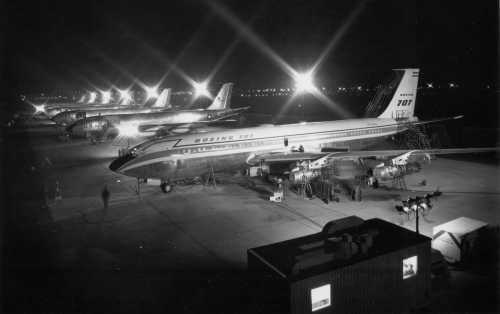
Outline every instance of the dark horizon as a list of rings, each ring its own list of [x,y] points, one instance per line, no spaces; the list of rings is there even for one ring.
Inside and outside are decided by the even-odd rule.
[[[273,60],[222,18],[204,1],[191,0],[184,2],[106,2],[88,1],[77,4],[58,1],[7,2],[6,63],[6,78],[11,94],[57,89],[109,88],[112,84],[121,87],[128,86],[136,79],[147,84],[156,84],[173,63],[194,80],[203,80],[226,53],[227,57],[213,78],[213,82],[232,81],[242,88],[286,85],[292,80]],[[446,4],[420,3],[413,0],[378,3],[373,1],[314,2],[292,1],[259,2],[250,4],[225,1],[220,2],[294,69],[309,69],[357,7],[359,11],[319,68],[315,79],[325,85],[358,81],[372,83],[380,79],[382,73],[396,67],[420,67],[424,76],[434,80],[453,80],[470,85],[495,84],[497,41],[495,34],[498,25],[496,3],[492,1],[483,1],[473,6],[452,2]],[[172,70],[163,83],[180,90],[190,85]]]

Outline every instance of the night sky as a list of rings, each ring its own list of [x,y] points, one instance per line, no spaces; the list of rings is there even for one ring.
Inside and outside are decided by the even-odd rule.
[[[193,79],[201,80],[207,77],[222,57],[227,57],[211,82],[233,81],[241,88],[291,85],[290,78],[275,62],[244,35],[232,26],[205,1],[190,0],[184,1],[48,1],[9,1],[4,5],[7,24],[4,40],[6,74],[5,78],[11,94],[68,89],[107,88],[112,84],[119,87],[131,85],[135,78],[147,84],[157,83],[167,72],[163,85],[181,89],[188,87],[188,83],[177,73],[169,70],[173,63]],[[395,67],[420,67],[424,78],[447,81],[451,80],[470,85],[494,83],[498,70],[498,2],[494,0],[469,2],[455,1],[301,1],[289,0],[269,1],[222,1],[218,2],[250,29],[294,69],[307,69],[312,66],[327,45],[349,19],[354,9],[359,11],[319,68],[316,79],[322,85],[342,83],[372,83],[380,80],[382,74]]]

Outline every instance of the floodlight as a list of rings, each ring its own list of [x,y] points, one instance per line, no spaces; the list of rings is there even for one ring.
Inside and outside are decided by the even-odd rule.
[[[193,82],[194,92],[195,92],[194,96],[195,98],[202,97],[202,96],[209,97],[210,95],[210,94],[207,88],[208,82],[204,81],[205,82]]]
[[[312,71],[308,71],[310,72],[300,73],[296,73],[294,76],[296,91],[298,93],[307,92],[311,92],[315,90],[316,89],[314,85],[313,79],[313,75]]]
[[[130,90],[126,89],[124,90],[120,90],[119,88],[120,99],[124,101],[128,101],[132,100],[132,96],[131,95]]]
[[[35,114],[38,113],[45,113],[45,104],[42,104],[38,105],[32,104],[35,109]]]
[[[102,104],[106,104],[110,102],[111,98],[111,91],[101,91],[101,102]]]
[[[148,87],[149,86],[144,86],[144,88],[146,92],[146,100],[156,98],[159,96],[158,91],[158,86]]]
[[[87,103],[94,103],[96,99],[97,95],[97,93],[95,92],[90,92],[89,96],[90,95],[88,102],[87,100]]]

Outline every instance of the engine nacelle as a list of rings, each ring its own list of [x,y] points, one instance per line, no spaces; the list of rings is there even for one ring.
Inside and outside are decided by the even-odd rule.
[[[393,165],[377,167],[373,168],[373,176],[378,180],[384,181],[391,180],[395,178],[420,171],[421,167],[419,163],[409,163],[405,165]]]
[[[377,167],[373,169],[373,175],[376,179],[381,180],[390,180],[403,175],[404,174],[403,170],[403,166],[383,166],[381,167]]]
[[[320,171],[316,170],[296,170],[290,172],[290,183],[295,184],[299,184],[303,183],[308,182],[316,177],[320,176]]]

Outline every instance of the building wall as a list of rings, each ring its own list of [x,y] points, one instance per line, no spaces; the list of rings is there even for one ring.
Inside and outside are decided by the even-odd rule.
[[[430,293],[430,241],[419,245],[394,252],[326,273],[291,283],[291,313],[312,313],[311,298],[311,289],[330,283],[331,299],[331,305],[313,312],[316,313],[372,313],[376,312],[393,313],[407,312],[411,309],[419,308],[427,303]],[[418,255],[417,275],[403,280],[403,259]]]

